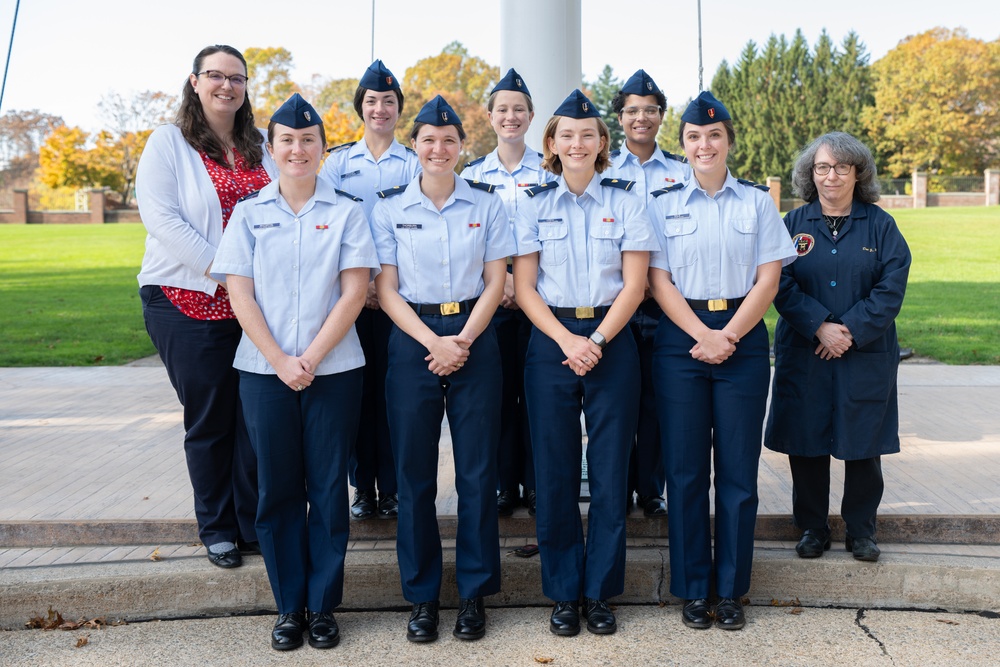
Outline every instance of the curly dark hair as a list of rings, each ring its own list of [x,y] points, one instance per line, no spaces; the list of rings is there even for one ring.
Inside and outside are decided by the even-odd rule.
[[[830,132],[819,137],[802,150],[795,162],[792,173],[793,192],[801,197],[808,203],[817,200],[818,193],[813,177],[813,166],[816,153],[824,145],[838,162],[855,166],[856,180],[853,197],[863,203],[874,203],[880,199],[880,187],[877,177],[876,165],[872,154],[866,145],[850,134],[843,132]]]
[[[228,166],[226,158],[226,148],[221,139],[212,130],[208,124],[199,97],[187,77],[183,86],[180,106],[175,120],[185,139],[196,150],[203,151],[213,160],[223,166]],[[263,154],[261,133],[255,127],[252,107],[246,90],[243,103],[236,114],[232,139],[236,149],[243,157],[251,168],[261,164]],[[247,62],[239,50],[227,45],[210,45],[201,50],[193,61],[192,74],[197,75],[201,70],[205,57],[221,52],[236,57],[247,71]]]

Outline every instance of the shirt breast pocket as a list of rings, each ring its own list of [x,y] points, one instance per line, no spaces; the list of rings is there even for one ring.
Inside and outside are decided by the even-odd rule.
[[[694,265],[697,259],[696,233],[698,226],[698,219],[688,218],[681,219],[667,219],[664,229],[664,234],[666,241],[666,253],[668,264],[672,269]]]
[[[621,263],[621,246],[624,233],[624,225],[617,223],[603,223],[591,226],[591,236],[597,262],[606,265],[614,265]]]
[[[745,266],[751,266],[755,264],[758,229],[758,220],[754,217],[735,217],[730,219],[730,228],[725,242],[730,259],[737,264]]]
[[[566,263],[569,249],[568,226],[567,222],[552,222],[548,223],[539,223],[538,228],[538,235],[541,246],[539,261],[541,266],[557,266]]]

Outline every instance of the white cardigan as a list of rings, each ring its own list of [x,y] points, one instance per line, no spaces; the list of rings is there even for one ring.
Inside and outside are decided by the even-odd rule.
[[[211,178],[199,153],[186,142],[178,126],[170,124],[156,128],[145,145],[136,173],[136,197],[142,221],[147,230],[145,252],[138,280],[140,285],[167,285],[214,295],[217,284],[204,274],[212,262],[223,234],[221,204]],[[263,166],[272,179],[277,177],[277,169],[265,148],[263,158]],[[262,130],[262,143],[266,140]]]

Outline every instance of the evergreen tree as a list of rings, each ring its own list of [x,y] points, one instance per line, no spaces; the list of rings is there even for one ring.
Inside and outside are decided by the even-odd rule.
[[[611,151],[620,146],[624,141],[625,135],[612,108],[612,100],[614,96],[621,88],[624,82],[615,77],[611,66],[606,64],[598,79],[592,83],[584,82],[584,86],[592,102],[596,105],[609,129],[611,137],[610,145]]]

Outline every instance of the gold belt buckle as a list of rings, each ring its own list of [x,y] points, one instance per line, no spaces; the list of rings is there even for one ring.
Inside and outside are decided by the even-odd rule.
[[[727,299],[712,299],[708,301],[708,310],[711,312],[723,311],[727,310]]]
[[[578,319],[593,319],[595,315],[594,307],[575,307],[575,317]]]
[[[448,302],[440,304],[440,309],[441,315],[454,315],[460,313],[460,302]]]

